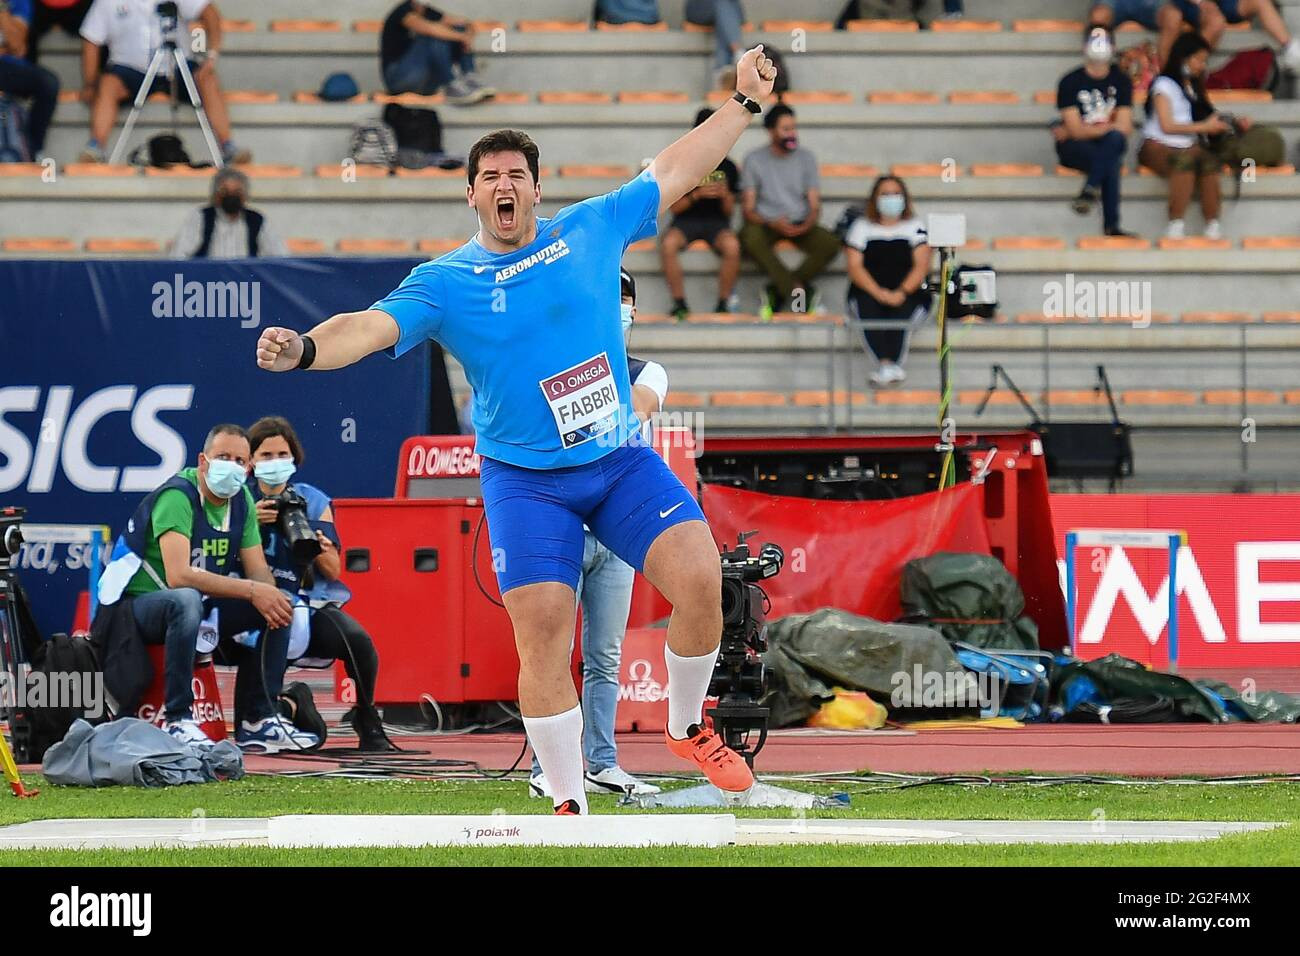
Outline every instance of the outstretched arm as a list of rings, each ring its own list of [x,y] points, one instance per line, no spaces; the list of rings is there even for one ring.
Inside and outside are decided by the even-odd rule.
[[[715,169],[735,144],[754,116],[735,100],[728,100],[706,121],[681,137],[657,155],[650,168],[660,190],[660,213],[667,209]],[[737,90],[746,96],[758,101],[770,94],[777,70],[760,45],[744,53],[737,65]]]
[[[314,370],[329,370],[345,367],[375,352],[395,346],[399,337],[399,328],[392,316],[380,310],[372,309],[367,311],[338,314],[319,324],[308,332],[316,347],[315,357],[310,367]],[[257,343],[257,365],[263,369],[279,372],[296,368],[303,353],[302,335],[291,329],[272,327],[263,331]]]

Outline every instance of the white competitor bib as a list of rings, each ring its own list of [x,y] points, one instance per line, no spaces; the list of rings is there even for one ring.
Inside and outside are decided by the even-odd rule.
[[[619,414],[619,401],[616,383],[609,364],[607,353],[603,353],[543,380],[539,383],[552,414],[564,448],[568,449],[597,437],[616,428]]]

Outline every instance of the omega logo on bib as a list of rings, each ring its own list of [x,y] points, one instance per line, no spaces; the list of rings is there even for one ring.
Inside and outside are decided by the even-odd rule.
[[[607,353],[603,353],[543,380],[539,384],[553,416],[564,448],[567,449],[591,440],[615,428],[617,424],[619,403],[617,388],[609,365]]]

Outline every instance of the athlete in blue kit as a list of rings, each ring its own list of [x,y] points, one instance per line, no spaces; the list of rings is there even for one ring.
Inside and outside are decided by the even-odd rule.
[[[378,350],[397,357],[426,339],[435,339],[461,362],[471,387],[485,510],[493,549],[505,559],[497,578],[515,633],[520,663],[519,702],[526,729],[560,814],[586,813],[581,745],[582,715],[569,664],[586,523],[605,546],[646,576],[673,606],[665,654],[669,681],[668,747],[695,765],[721,790],[743,793],[753,785],[752,773],[701,715],[721,636],[720,569],[717,548],[693,495],[638,436],[620,316],[619,265],[629,244],[655,234],[658,216],[718,167],[771,91],[776,70],[759,45],[737,63],[737,93],[721,110],[668,147],[635,179],[612,192],[565,207],[551,219],[537,218],[539,150],[525,133],[502,129],[482,137],[469,152],[467,199],[479,217],[479,233],[459,249],[415,268],[397,289],[365,311],[335,315],[303,335],[285,328],[267,328],[257,341],[257,364],[271,371],[342,368]]]

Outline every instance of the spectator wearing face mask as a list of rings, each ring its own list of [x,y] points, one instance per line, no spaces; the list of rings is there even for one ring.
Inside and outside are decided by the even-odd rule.
[[[799,146],[795,114],[791,108],[779,103],[770,109],[764,119],[770,143],[751,152],[745,157],[741,179],[742,205],[745,223],[739,236],[743,250],[756,261],[769,280],[759,315],[766,320],[792,306],[798,311],[815,311],[813,281],[839,253],[840,243],[833,233],[819,224],[821,205],[818,164],[813,152]],[[788,269],[776,254],[775,244],[785,238],[804,252],[804,260],[793,270]]]
[[[223,259],[285,256],[288,252],[283,242],[271,227],[264,214],[247,206],[249,194],[249,180],[245,174],[231,167],[223,167],[214,176],[212,182],[212,201],[206,206],[193,210],[185,219],[171,246],[171,254],[178,258],[206,258]]]
[[[1111,236],[1128,235],[1120,229],[1120,183],[1129,135],[1132,131],[1132,84],[1128,77],[1113,64],[1114,44],[1108,30],[1095,26],[1087,34],[1084,46],[1085,65],[1063,76],[1058,86],[1057,100],[1061,123],[1054,126],[1057,156],[1061,165],[1084,172],[1086,180],[1080,194],[1072,202],[1072,208],[1080,215],[1090,214],[1099,199],[1102,205],[1104,234]]]

